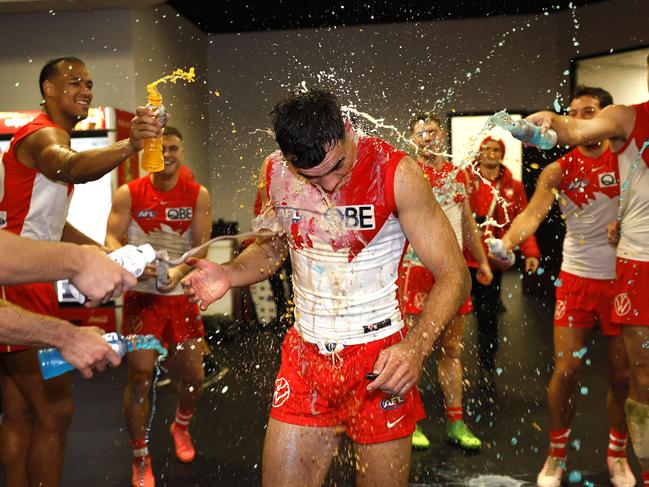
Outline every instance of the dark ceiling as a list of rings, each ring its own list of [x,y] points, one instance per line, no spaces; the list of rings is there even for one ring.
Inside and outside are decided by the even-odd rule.
[[[601,2],[605,0],[485,0],[481,1],[445,0],[434,1],[426,0],[346,0],[330,1],[294,0],[168,0],[170,5],[206,32],[211,33],[257,31],[380,23],[432,20],[445,20],[463,18],[552,12],[569,8],[569,4],[580,6]]]

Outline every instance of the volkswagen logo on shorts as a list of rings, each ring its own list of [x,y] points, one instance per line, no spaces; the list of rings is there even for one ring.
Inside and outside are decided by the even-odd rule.
[[[614,302],[615,311],[618,316],[624,316],[628,314],[631,308],[631,301],[627,293],[620,293],[615,297]]]
[[[283,405],[288,399],[290,395],[290,387],[288,381],[283,377],[276,380],[275,388],[273,396],[273,400],[272,407],[279,407]]]
[[[380,407],[385,410],[393,410],[398,408],[402,406],[405,402],[402,396],[395,396],[383,399],[380,404]]]

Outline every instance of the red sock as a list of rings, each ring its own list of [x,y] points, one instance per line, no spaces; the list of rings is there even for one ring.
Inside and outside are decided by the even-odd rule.
[[[179,407],[176,412],[175,421],[174,419],[175,428],[182,430],[187,430],[190,422],[193,416],[193,412],[189,411],[182,411]]]
[[[607,456],[612,457],[626,457],[627,440],[628,436],[626,433],[620,433],[612,427],[609,431],[609,442],[607,452]]]
[[[645,487],[649,486],[649,472],[642,472],[643,486]]]
[[[446,415],[449,422],[452,423],[462,420],[463,416],[463,412],[462,407],[450,407],[446,409]]]
[[[142,463],[146,461],[149,457],[148,449],[144,438],[135,439],[131,440],[131,446],[133,453],[134,463]]]
[[[550,442],[549,455],[564,459],[567,457],[567,447],[569,439],[570,432],[570,428],[563,428],[565,429],[550,430]]]

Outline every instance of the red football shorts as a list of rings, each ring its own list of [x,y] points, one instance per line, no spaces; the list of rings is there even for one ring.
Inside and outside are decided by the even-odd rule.
[[[435,281],[433,275],[429,270],[422,266],[405,264],[400,267],[398,281],[398,285],[400,292],[402,312],[411,315],[418,315],[422,312],[425,301],[432,289]],[[458,315],[467,315],[473,311],[472,301],[469,295],[458,311]]]
[[[621,336],[621,328],[611,324],[611,311],[613,302],[615,279],[595,279],[577,276],[560,270],[559,278],[562,284],[556,288],[556,299],[554,317],[554,326],[586,329],[594,327],[595,321],[598,321],[602,335],[607,336]]]
[[[29,311],[44,315],[58,317],[59,315],[59,306],[57,294],[53,283],[32,283],[28,284],[5,286],[0,286],[0,298],[19,306]],[[3,345],[0,345],[0,352],[11,352],[25,350],[30,348],[18,345]]]
[[[368,444],[385,442],[411,435],[415,429],[415,423],[426,416],[416,386],[404,396],[391,396],[379,390],[370,392],[365,389],[370,382],[364,375],[372,371],[381,351],[401,341],[404,333],[400,331],[388,337],[367,343],[347,346],[334,355],[321,353],[316,345],[303,341],[294,327],[287,332],[282,347],[282,361],[276,381],[270,417],[282,422],[301,426],[324,427],[345,426],[348,435],[355,443]]]
[[[614,292],[612,316],[612,322],[617,324],[626,325],[632,325],[649,326],[649,262],[637,261],[626,259],[617,258],[616,269],[616,283]]]
[[[185,295],[161,295],[129,291],[124,296],[123,322],[122,329],[122,334],[149,334],[154,335],[165,345],[182,343],[190,339],[202,338],[205,334],[203,325],[197,305],[189,302]]]

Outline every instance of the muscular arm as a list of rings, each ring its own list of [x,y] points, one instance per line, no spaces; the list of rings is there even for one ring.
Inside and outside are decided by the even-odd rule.
[[[395,199],[402,228],[415,252],[425,266],[434,274],[435,284],[427,299],[422,313],[417,323],[410,331],[406,339],[423,355],[430,353],[436,340],[455,314],[460,305],[468,295],[470,288],[470,281],[467,266],[457,242],[453,229],[431,193],[415,162],[410,157],[405,157],[399,164],[395,176]]]
[[[122,246],[130,223],[132,219],[131,212],[131,197],[128,185],[123,185],[114,192],[111,210],[108,216],[105,245],[110,251],[114,251]]]
[[[17,152],[18,159],[29,167],[36,168],[49,178],[53,180],[74,183],[82,183],[98,179],[116,167],[123,161],[141,149],[143,139],[149,137],[156,137],[161,133],[158,121],[153,117],[150,110],[138,107],[136,117],[132,120],[131,133],[129,140],[123,140],[105,147],[79,152],[72,150],[70,146],[70,137],[68,133],[58,127],[49,127],[39,130],[28,136],[18,145]]]
[[[431,351],[435,343],[470,291],[470,280],[467,266],[457,242],[453,229],[431,193],[430,188],[416,163],[409,157],[403,157],[395,173],[394,194],[400,222],[403,230],[419,259],[435,276],[435,284],[427,299],[419,319],[402,342],[382,350],[372,370],[378,377],[367,386],[368,391],[378,389],[390,394],[402,395],[415,386],[420,377],[424,359]]]
[[[94,327],[84,327],[78,328],[63,320],[30,312],[5,301],[0,300],[0,343],[11,343],[35,347],[57,347],[66,360],[81,371],[85,378],[92,378],[92,369],[103,370],[108,362],[115,367],[120,364],[120,358],[100,335],[104,331]]]
[[[34,347],[44,347],[53,346],[58,348],[62,347],[73,326],[69,322],[53,317],[38,314],[25,310],[6,301],[0,300],[0,343],[11,343]]]
[[[210,239],[212,224],[212,215],[210,194],[205,187],[201,186],[196,203],[196,207],[192,222],[192,247],[198,246],[206,242]],[[185,276],[194,268],[184,263],[173,268],[179,275],[179,279]],[[195,255],[196,258],[203,258],[207,256],[208,250],[207,248]]]
[[[468,201],[465,201],[463,205],[463,218],[462,222],[464,242],[478,264],[489,265],[487,257],[482,242],[480,231],[472,214]]]
[[[555,193],[561,184],[562,178],[562,168],[558,162],[553,162],[544,169],[539,177],[533,197],[527,206],[513,221],[509,229],[502,238],[504,244],[507,249],[511,250],[529,237],[534,234],[551,209],[555,199]]]
[[[271,276],[281,267],[288,253],[288,245],[285,236],[258,238],[231,262],[221,265],[209,261],[205,259],[188,259],[187,263],[196,269],[181,281],[189,300],[198,303],[203,311],[210,304],[219,299],[232,287],[240,287],[259,282]],[[266,169],[267,159],[262,166],[261,173],[263,182]],[[262,202],[266,204],[266,193],[261,191]]]
[[[635,121],[635,111],[633,107],[621,105],[611,105],[602,110],[596,117],[586,120],[563,116],[550,112],[538,112],[526,118],[545,129],[551,128],[557,132],[559,145],[577,146],[582,145],[591,145],[609,138],[613,143],[627,140],[633,128]]]

